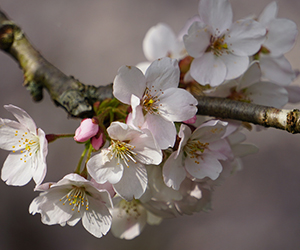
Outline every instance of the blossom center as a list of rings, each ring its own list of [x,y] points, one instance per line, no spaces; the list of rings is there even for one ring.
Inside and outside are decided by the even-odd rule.
[[[203,143],[198,140],[196,141],[188,141],[184,148],[184,153],[185,151],[186,155],[192,159],[196,158],[195,159],[195,163],[199,164],[198,157],[202,157],[201,156],[208,147],[209,143]]]
[[[121,160],[124,162],[127,167],[129,167],[128,162],[129,164],[130,160],[134,162],[134,163],[138,163],[137,162],[134,157],[138,156],[137,155],[137,153],[133,151],[135,148],[135,146],[133,146],[125,142],[124,142],[117,140],[112,140],[111,143],[112,143],[111,148],[112,155],[116,158],[118,162],[117,164],[119,165]]]
[[[140,210],[141,206],[139,201],[134,199],[131,201],[122,200],[119,205],[119,206],[121,209],[121,210],[125,211],[127,216],[133,218],[138,219],[139,216],[141,216]]]
[[[74,186],[68,193],[68,194],[63,197],[60,200],[58,200],[64,202],[61,204],[65,205],[67,204],[71,206],[72,206],[72,210],[73,212],[76,208],[78,213],[79,212],[80,212],[82,206],[85,210],[88,210],[89,208],[89,203],[86,192],[84,187],[78,187]]]
[[[160,96],[164,94],[164,92],[160,89],[159,91],[155,89],[150,90],[147,86],[142,101],[142,105],[145,111],[151,114],[159,114],[159,106],[161,106],[160,101]],[[151,87],[154,88],[154,86]]]
[[[211,36],[210,41],[210,45],[207,50],[207,52],[208,52],[212,51],[215,56],[221,56],[225,51],[228,55],[228,46],[226,42],[225,41],[225,35],[224,35],[221,37]]]
[[[40,147],[39,141],[39,137],[38,136],[31,133],[26,132],[20,133],[17,129],[15,132],[15,137],[19,138],[18,139],[18,144],[12,146],[12,152],[14,153],[18,152],[22,154],[21,155],[20,160],[25,162],[26,164],[27,159],[37,152],[39,151]]]

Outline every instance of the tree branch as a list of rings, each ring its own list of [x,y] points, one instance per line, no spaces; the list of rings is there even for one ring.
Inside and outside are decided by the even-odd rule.
[[[92,106],[95,101],[102,101],[108,98],[113,98],[111,85],[97,87],[89,85],[85,85],[71,76],[68,76],[63,73],[46,60],[30,43],[19,26],[14,23],[0,10],[0,48],[11,56],[16,60],[23,71],[24,77],[24,84],[31,93],[34,101],[40,101],[43,97],[43,88],[46,88],[55,104],[64,108],[70,116],[82,118],[92,116],[93,112]]]
[[[39,102],[43,97],[43,88],[46,88],[55,104],[64,108],[70,116],[81,118],[90,117],[93,115],[92,106],[96,101],[102,101],[109,98],[113,98],[112,91],[112,84],[98,87],[83,84],[71,76],[67,76],[46,60],[29,42],[20,27],[7,18],[7,17],[0,9],[0,49],[12,56],[19,64],[24,74],[24,85],[29,89],[34,100]],[[198,106],[198,114],[212,116],[225,119],[233,119],[269,127],[285,130],[291,133],[300,133],[300,114],[299,110],[282,110],[270,107],[235,101],[228,99],[202,96],[197,98],[199,103]]]

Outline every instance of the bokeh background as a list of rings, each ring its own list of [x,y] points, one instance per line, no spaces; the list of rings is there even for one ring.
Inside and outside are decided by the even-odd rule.
[[[228,179],[224,184],[216,189],[213,199],[213,211],[164,221],[158,226],[147,226],[140,237],[130,241],[120,240],[113,237],[111,233],[100,239],[95,238],[85,231],[80,222],[74,227],[48,226],[41,224],[39,215],[32,216],[28,212],[28,205],[39,193],[33,192],[34,182],[30,183],[24,187],[11,187],[0,181],[0,250],[36,249],[51,250],[55,249],[92,250],[139,249],[174,250],[189,249],[230,250],[300,249],[300,135],[291,135],[285,132],[270,129],[260,132],[247,132],[248,142],[256,144],[260,149],[260,153],[244,158],[244,169]],[[68,75],[72,75],[87,84],[99,85],[112,82],[119,67],[123,65],[134,65],[145,60],[142,50],[142,41],[148,29],[159,22],[166,22],[178,33],[187,19],[197,14],[198,0],[118,0],[0,0],[0,7],[17,23],[21,26],[31,41],[48,60]],[[69,118],[65,112],[53,104],[47,93],[41,102],[35,104],[22,84],[22,74],[16,63],[7,55],[0,52],[0,117],[13,118],[2,106],[11,103],[26,110],[46,133],[73,133],[80,121]],[[71,139],[62,139],[49,145],[48,166],[48,173],[45,181],[58,181],[66,174],[74,170],[83,148]],[[234,12],[234,18],[238,19],[253,14],[259,14],[269,0],[231,0]],[[279,0],[279,17],[291,18],[300,28],[300,0]],[[294,68],[300,68],[299,41],[287,56]],[[0,150],[0,165],[4,162],[8,152]],[[294,84],[300,85],[299,78]]]

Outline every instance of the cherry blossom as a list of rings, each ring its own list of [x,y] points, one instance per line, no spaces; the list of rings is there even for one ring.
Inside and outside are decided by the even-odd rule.
[[[283,87],[276,85],[275,83],[263,81],[261,79],[261,72],[259,63],[255,60],[250,66],[248,70],[239,78],[234,80],[228,81],[214,89],[209,90],[204,92],[208,95],[212,96],[228,98],[239,101],[258,104],[268,106],[272,106],[277,108],[281,108],[288,103],[288,99],[289,99],[287,90]]]
[[[202,85],[209,84],[212,86],[219,86],[223,81],[238,77],[246,71],[249,63],[249,57],[257,52],[260,48],[265,36],[266,30],[262,25],[255,21],[248,18],[232,22],[233,15],[231,6],[228,0],[200,0],[198,9],[201,21],[194,22],[188,30],[188,34],[183,37],[186,49],[189,55],[195,58],[191,64],[190,73],[193,78]]]
[[[48,146],[44,131],[41,129],[36,127],[36,125],[32,118],[22,109],[13,105],[4,105],[5,109],[13,114],[18,121],[18,122],[12,120],[0,118],[0,148],[11,151],[4,163],[2,168],[1,177],[8,185],[21,186],[27,184],[33,177],[33,179],[37,185],[41,183],[45,177],[47,168],[46,163],[46,158],[48,151],[47,144]]]
[[[227,141],[223,138],[226,131],[226,127],[228,123],[216,120],[212,120],[203,124],[192,133],[191,129],[186,125],[182,124],[180,128],[179,136],[181,139],[178,150],[172,153],[166,161],[163,168],[163,174],[166,185],[175,189],[178,190],[182,181],[186,178],[187,173],[194,178],[201,179],[208,177],[213,180],[217,179],[222,170],[222,165],[220,160],[225,160],[232,159],[233,155],[230,146]]]
[[[133,66],[124,66],[120,68],[117,75],[114,80],[113,87],[113,94],[117,99],[126,104],[131,104],[133,112],[137,113],[136,117],[139,117],[138,127],[141,126],[150,130],[162,150],[174,145],[175,141],[176,133],[174,122],[178,122],[187,120],[193,117],[197,110],[197,101],[190,93],[183,89],[177,88],[179,83],[179,69],[177,61],[167,57],[154,61],[149,67],[144,75],[139,69]],[[143,126],[140,121],[144,119],[141,114],[142,110],[147,113],[145,114]]]
[[[267,33],[266,38],[263,44],[259,54],[260,65],[261,65],[263,76],[272,81],[282,86],[285,86],[291,83],[296,77],[296,75],[289,62],[285,57],[284,54],[291,50],[295,43],[298,32],[296,24],[292,21],[284,18],[277,18],[277,14],[278,10],[277,3],[274,1],[267,5],[258,18],[258,21],[267,29]]]
[[[82,219],[82,224],[87,231],[96,237],[100,238],[108,232],[111,226],[111,215],[108,208],[112,206],[110,195],[106,190],[99,190],[89,181],[77,174],[68,174],[61,180],[56,183],[52,183],[50,184],[46,183],[36,188],[36,191],[43,191],[40,195],[33,200],[29,208],[29,212],[32,214],[40,213],[42,222],[45,224],[50,225],[59,224],[63,226],[67,223],[70,227],[76,225],[79,220]]]
[[[95,181],[102,184],[107,181],[112,184],[117,194],[127,200],[138,199],[145,191],[147,184],[147,173],[144,164],[159,164],[162,160],[162,153],[155,141],[150,131],[144,130],[143,131],[135,129],[126,124],[118,122],[114,122],[108,127],[107,131],[111,139],[111,144],[109,148],[102,149],[100,153],[94,156],[88,161],[87,166],[88,171]]]

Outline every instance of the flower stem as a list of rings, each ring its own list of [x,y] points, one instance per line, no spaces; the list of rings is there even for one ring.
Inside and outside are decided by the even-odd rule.
[[[81,155],[81,156],[75,171],[74,172],[78,174],[80,174],[81,165],[85,156],[87,152],[88,146],[88,142],[85,146],[85,148],[82,154]]]

